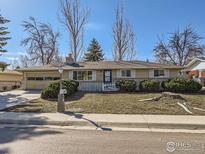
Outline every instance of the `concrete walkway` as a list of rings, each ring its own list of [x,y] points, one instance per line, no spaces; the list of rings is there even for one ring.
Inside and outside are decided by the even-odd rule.
[[[205,129],[205,116],[191,116],[185,115],[187,116],[164,115],[131,115],[109,114],[87,114],[67,113],[63,114],[59,113],[20,113],[4,112],[0,112],[0,124],[24,124],[45,125],[49,125],[72,126],[93,126],[97,128],[105,129],[113,127],[136,128],[157,128],[174,129],[172,128],[181,129]]]
[[[11,90],[13,91],[1,92],[0,95],[0,110],[4,109],[5,108],[17,105],[22,104],[28,103],[30,100],[39,98],[40,96],[40,91],[38,91],[34,90],[36,91],[29,90],[31,91],[17,90]]]

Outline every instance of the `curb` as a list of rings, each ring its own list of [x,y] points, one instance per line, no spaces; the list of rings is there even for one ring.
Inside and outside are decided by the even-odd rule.
[[[205,130],[205,125],[201,124],[190,124],[164,123],[120,123],[104,122],[100,122],[92,123],[85,121],[51,121],[33,120],[18,120],[6,119],[2,120],[1,118],[0,123],[1,124],[11,124],[30,125],[46,125],[65,126],[90,126],[100,128],[116,127],[123,128],[137,128],[160,129],[179,129],[198,130]]]

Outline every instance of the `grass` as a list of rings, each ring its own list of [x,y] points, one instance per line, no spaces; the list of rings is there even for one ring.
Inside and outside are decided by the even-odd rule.
[[[94,93],[85,93],[81,99],[74,100],[70,99],[71,103],[66,105],[66,109],[69,111],[74,111],[77,109],[82,112],[85,113],[90,113],[111,114],[186,114],[175,102],[171,101],[167,102],[168,101],[154,102],[139,102],[139,100],[149,98],[160,96],[160,93],[116,93],[112,94]]]
[[[30,103],[21,105],[18,105],[4,109],[4,111],[11,112],[34,112],[38,113],[47,112],[45,113],[50,112],[56,112],[57,108],[57,102],[53,101],[49,101],[41,99],[33,99],[35,100],[31,100]]]
[[[138,100],[150,98],[157,97],[161,95],[161,93],[103,93],[86,93],[78,92],[70,97],[68,100],[68,103],[66,103],[66,111],[86,113],[112,114],[159,114],[180,115],[184,115],[189,114],[183,110],[176,102],[177,100],[167,98],[163,98],[158,101],[145,101],[141,102]],[[7,108],[6,111],[17,112],[56,112],[56,108],[57,104],[56,101],[48,101],[40,99],[31,101],[29,104],[14,106],[16,107]],[[195,110],[191,107],[196,107],[200,108],[205,109],[205,98],[204,94],[180,94],[187,100],[187,104],[190,110],[196,115],[205,115],[205,112],[201,111]]]

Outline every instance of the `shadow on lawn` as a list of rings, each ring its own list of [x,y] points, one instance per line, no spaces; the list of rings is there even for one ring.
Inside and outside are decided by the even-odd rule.
[[[73,94],[67,98],[66,97],[66,101],[75,101],[81,99],[83,96],[84,98],[84,95],[88,92],[77,91],[79,92],[77,92],[74,94]]]
[[[112,129],[110,128],[104,127],[91,120],[84,117],[83,116],[82,114],[71,112],[67,112],[63,113],[71,116],[73,116],[78,119],[82,119],[87,121],[93,125],[97,128],[99,128],[104,131],[112,131]]]

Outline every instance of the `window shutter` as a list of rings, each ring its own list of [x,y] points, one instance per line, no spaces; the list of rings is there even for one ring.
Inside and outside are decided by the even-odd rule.
[[[165,72],[165,77],[168,78],[170,77],[170,73],[168,69],[166,69]]]
[[[154,78],[154,69],[150,69],[152,70],[149,70],[149,78]]]
[[[136,70],[131,70],[131,77],[134,78],[136,77]]]
[[[92,80],[95,81],[96,81],[96,71],[92,71]]]
[[[117,77],[120,78],[121,76],[121,70],[117,70]]]
[[[73,71],[69,71],[69,79],[72,80],[73,80]]]

